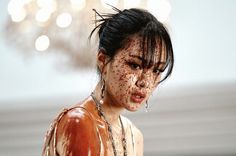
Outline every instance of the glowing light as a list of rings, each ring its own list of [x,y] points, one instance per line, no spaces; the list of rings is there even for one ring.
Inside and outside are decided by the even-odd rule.
[[[154,14],[156,17],[157,15],[158,20],[160,20],[162,22],[166,22],[168,19],[169,15],[171,11],[171,6],[168,0],[148,0],[147,4],[148,10]]]
[[[44,8],[46,10],[51,13],[55,11],[57,6],[56,1],[54,0],[37,0],[37,4],[40,8]]]
[[[118,0],[101,0],[101,3],[103,7],[111,9],[109,8],[112,8],[108,5],[106,4],[109,4],[113,6],[117,6],[118,2]]]
[[[11,16],[12,21],[15,22],[21,22],[26,16],[26,10],[24,9],[25,1],[21,0],[11,0],[8,4],[8,12]]]
[[[22,0],[24,4],[27,4],[32,2],[34,0]]]
[[[63,13],[59,15],[58,16],[56,20],[56,24],[60,27],[63,28],[67,27],[71,24],[72,20],[72,18],[70,14],[68,13]]]
[[[24,6],[24,1],[20,0],[11,0],[8,4],[8,13],[11,15],[16,13],[14,12],[19,12],[19,10],[21,10]]]
[[[49,45],[50,45],[50,41],[48,37],[49,36],[43,35],[42,35],[38,37],[35,42],[35,46],[36,50],[41,51],[46,51],[44,50],[48,49]]]
[[[128,8],[135,7],[139,6],[140,2],[140,0],[126,0],[122,1],[124,2],[124,8]]]
[[[50,17],[51,13],[46,9],[43,8],[41,9],[37,12],[36,17],[35,17],[38,22],[46,22]]]
[[[80,10],[84,8],[86,4],[86,1],[84,0],[69,0],[71,1],[71,5],[73,9],[78,10]]]
[[[26,12],[24,8],[19,9],[21,10],[14,10],[16,11],[11,14],[11,18],[13,22],[20,22],[24,20],[26,16]]]
[[[52,0],[37,0],[37,5],[42,8],[45,7],[47,7],[53,4],[55,2]]]

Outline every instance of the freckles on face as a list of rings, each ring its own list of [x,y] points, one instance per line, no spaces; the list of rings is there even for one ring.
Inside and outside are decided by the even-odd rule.
[[[116,103],[118,103],[122,106],[129,110],[136,110],[140,107],[140,103],[131,102],[130,100],[131,94],[133,94],[136,90],[136,92],[141,90],[147,94],[147,98],[156,86],[155,79],[156,81],[157,76],[153,73],[153,69],[148,69],[147,71],[140,68],[140,69],[133,68],[130,64],[130,61],[136,61],[141,67],[141,60],[138,60],[137,57],[132,57],[135,56],[142,56],[142,51],[140,39],[141,38],[135,37],[131,38],[130,38],[123,49],[119,50],[112,60],[109,65],[109,72],[108,70],[107,75],[106,84],[107,90]],[[137,81],[141,79],[141,75],[145,75],[144,76],[145,81],[148,81],[149,85],[144,88],[139,88],[137,85]]]
[[[131,70],[127,63],[126,63],[129,52],[131,50],[131,46],[130,45],[135,46],[137,45],[134,44],[134,40],[130,40],[128,44],[129,46],[127,46],[123,49],[117,53],[117,54],[113,59],[113,60],[110,65],[110,69],[108,73],[108,79],[107,81],[109,82],[107,87],[110,94],[114,97],[116,97],[116,101],[123,104],[126,103],[128,103],[128,98],[130,94],[131,94],[138,76],[135,72]]]
[[[112,74],[113,72],[112,78],[113,82],[112,85],[112,89],[114,89],[115,93],[115,95],[119,95],[121,97],[128,96],[131,92],[133,85],[135,85],[135,81],[137,76],[132,72],[130,71],[128,66],[124,63],[123,57],[120,57],[117,62],[113,64],[115,66],[112,66]]]

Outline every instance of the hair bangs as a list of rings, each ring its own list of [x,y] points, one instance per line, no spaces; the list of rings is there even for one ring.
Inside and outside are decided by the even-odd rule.
[[[161,64],[159,63],[167,62],[167,59],[163,60],[161,59],[166,58],[166,48],[165,44],[161,35],[158,31],[153,31],[153,28],[149,30],[148,29],[143,31],[141,34],[142,38],[142,61],[144,67],[148,67],[148,68],[152,66],[158,67]]]
[[[163,82],[172,72],[173,64],[173,51],[171,41],[169,37],[164,34],[160,31],[155,31],[156,29],[152,27],[156,27],[154,26],[150,26],[149,28],[147,24],[147,27],[141,32],[142,42],[142,62],[143,66],[149,68],[153,66],[154,66],[159,69],[159,70],[162,74],[164,71],[164,75],[159,83]]]
[[[89,37],[91,39],[92,34],[98,29],[99,41],[99,49],[104,48],[105,54],[112,58],[113,58],[120,48],[127,46],[127,40],[132,36],[138,34],[141,39],[140,44],[140,48],[142,52],[141,56],[142,58],[142,63],[143,67],[148,67],[148,68],[153,66],[163,73],[162,78],[160,82],[162,82],[166,79],[171,75],[174,63],[174,57],[172,45],[170,37],[168,32],[164,25],[160,22],[151,14],[148,11],[136,8],[126,9],[122,11],[114,7],[111,8],[117,13],[99,14],[94,8],[95,14],[95,28],[92,31]],[[98,20],[96,16],[100,16]]]

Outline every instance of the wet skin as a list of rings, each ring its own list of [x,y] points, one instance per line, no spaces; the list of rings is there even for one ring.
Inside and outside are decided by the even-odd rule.
[[[115,107],[122,107],[130,111],[134,111],[138,110],[143,103],[148,99],[150,95],[157,86],[160,81],[161,75],[160,70],[163,70],[160,68],[164,68],[164,62],[165,56],[160,56],[160,53],[158,53],[158,47],[156,48],[155,53],[155,57],[162,62],[159,66],[143,67],[142,64],[142,57],[141,38],[137,36],[132,36],[128,41],[125,47],[119,50],[112,60],[106,64],[104,68],[105,72],[104,76],[106,88],[106,94],[107,100],[109,99],[111,105]]]
[[[112,129],[116,127],[121,127],[118,118],[122,110],[126,109],[130,111],[135,111],[139,109],[144,102],[148,99],[150,95],[157,86],[161,78],[161,72],[165,63],[161,64],[158,66],[153,65],[149,67],[144,67],[142,64],[142,57],[141,38],[137,36],[133,36],[127,41],[125,46],[117,52],[117,53],[109,62],[107,56],[99,54],[98,57],[98,65],[105,83],[105,91],[104,102],[101,106],[109,122],[112,126]],[[59,115],[59,117],[55,122],[57,124],[57,133],[54,139],[54,131],[51,131],[47,136],[47,140],[44,147],[49,147],[49,155],[52,154],[54,149],[60,155],[106,155],[104,156],[113,155],[113,150],[109,136],[107,125],[104,120],[99,116],[94,101],[90,98],[79,104],[78,104],[76,109],[71,109],[65,112],[62,112],[63,116]],[[143,155],[143,137],[141,132],[134,126],[134,132],[136,155],[141,156]],[[131,135],[131,131],[127,131],[128,124],[123,125],[126,129],[127,143],[127,147],[129,155],[133,155],[132,151],[133,147]],[[160,55],[159,51],[157,46],[155,56],[159,62],[165,62],[165,55]],[[100,81],[94,91],[96,97],[100,100],[101,90],[101,83]],[[121,139],[115,139],[116,145],[116,149],[122,149],[123,144],[122,144]],[[113,136],[115,138],[121,138],[120,129],[118,132],[114,131]],[[54,145],[54,140],[57,145]]]

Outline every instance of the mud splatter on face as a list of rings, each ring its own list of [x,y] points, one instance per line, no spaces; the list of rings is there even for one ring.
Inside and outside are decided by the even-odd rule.
[[[140,108],[141,105],[148,99],[150,95],[156,87],[160,79],[160,73],[157,72],[154,65],[151,67],[143,67],[143,51],[141,47],[142,43],[141,37],[135,36],[131,36],[127,41],[126,46],[119,50],[112,60],[108,65],[108,69],[107,74],[105,78],[106,86],[106,91],[109,96],[113,99],[115,105],[123,107],[130,111],[134,111]],[[159,57],[158,48],[156,48],[155,57]]]

